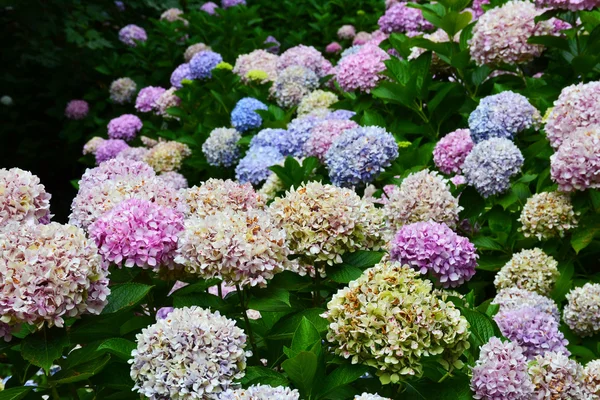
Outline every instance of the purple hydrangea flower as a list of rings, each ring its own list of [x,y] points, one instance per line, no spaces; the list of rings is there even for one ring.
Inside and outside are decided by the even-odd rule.
[[[144,112],[148,112],[153,111],[157,109],[156,100],[167,90],[161,87],[155,87],[149,86],[140,90],[137,97],[135,107],[137,111]]]
[[[215,11],[218,7],[218,5],[216,3],[212,2],[205,2],[200,8],[200,10],[205,12],[209,14],[210,15],[215,15],[216,13],[216,11]]]
[[[369,93],[371,89],[375,88],[380,81],[385,78],[381,74],[386,68],[384,61],[388,60],[390,57],[385,51],[376,45],[372,44],[367,44],[359,48],[355,54],[346,55],[341,59],[336,68],[335,77],[342,89],[348,92],[358,90]]]
[[[114,3],[118,10],[122,12],[126,10],[125,5],[123,1],[115,0]]]
[[[513,139],[517,133],[536,125],[542,120],[539,111],[529,103],[526,97],[511,91],[505,91],[501,93],[483,98],[478,106],[469,116],[469,127],[473,141],[476,143],[492,138],[500,138]]]
[[[119,32],[119,40],[125,44],[132,47],[136,47],[138,42],[144,42],[147,40],[147,36],[146,31],[142,28],[134,24],[130,24],[122,28]]]
[[[305,144],[310,137],[312,131],[317,124],[323,121],[322,119],[314,116],[303,116],[305,117],[300,117],[293,120],[289,123],[287,128],[290,147],[288,151],[295,156],[304,156],[304,148]]]
[[[457,174],[461,172],[462,165],[467,156],[473,148],[474,144],[471,138],[470,131],[467,129],[459,129],[448,134],[439,141],[433,151],[433,158],[436,165],[440,171],[446,174]]]
[[[373,126],[356,128],[345,132],[334,141],[325,156],[325,160],[332,183],[337,186],[348,187],[371,182],[398,157],[398,147],[393,136],[383,128]]]
[[[560,314],[556,303],[551,299],[535,292],[529,291],[515,287],[500,290],[492,302],[492,304],[497,304],[500,308],[500,312],[519,309],[523,307],[534,307],[538,312],[550,314],[557,322],[560,322]]]
[[[327,120],[349,120],[354,116],[357,114],[353,111],[345,110],[341,109],[339,110],[335,110],[328,114],[325,118]]]
[[[278,70],[282,71],[291,66],[301,66],[310,70],[316,74],[318,78],[322,78],[331,72],[332,66],[317,49],[312,46],[299,45],[289,49],[282,53],[278,61],[277,66]]]
[[[193,80],[193,76],[190,69],[190,66],[187,62],[178,66],[173,72],[170,79],[170,82],[173,87],[180,88],[182,87],[181,81],[185,79],[189,80]]]
[[[241,159],[236,169],[236,178],[242,183],[250,182],[255,185],[265,181],[273,172],[268,168],[279,163],[285,158],[275,147],[265,146],[256,146],[251,148],[243,159]]]
[[[125,141],[120,139],[110,139],[102,142],[98,147],[95,153],[96,162],[98,165],[103,162],[110,159],[114,158],[122,151],[129,148],[129,147]]]
[[[142,128],[143,124],[139,117],[131,114],[125,114],[113,119],[108,123],[108,135],[110,139],[121,139],[129,141],[135,138],[137,134]]]
[[[428,222],[421,222],[405,225],[399,230],[392,242],[390,255],[391,259],[410,266],[422,274],[428,274],[446,288],[459,286],[474,276],[478,258],[475,247],[467,238],[459,236],[445,224],[430,221]]]
[[[111,180],[122,179],[126,177],[134,177],[151,178],[155,176],[154,170],[144,162],[121,158],[117,157],[103,162],[96,167],[86,170],[79,181],[79,189],[83,190],[87,188],[99,185],[106,181]]]
[[[89,105],[86,101],[82,100],[71,100],[67,105],[65,111],[65,115],[68,119],[77,120],[82,120],[88,115],[89,111]]]
[[[246,5],[246,0],[221,0],[221,5],[224,9],[240,5]]]
[[[231,114],[231,122],[234,128],[240,132],[244,132],[253,129],[259,128],[262,123],[262,117],[255,110],[267,110],[268,108],[265,104],[258,100],[253,98],[248,97],[240,100],[236,105]]]
[[[194,79],[208,79],[212,77],[212,71],[217,65],[223,61],[222,55],[209,50],[205,50],[207,51],[202,51],[193,56],[189,63],[191,74]]]
[[[422,11],[419,9],[408,7],[406,3],[396,3],[386,10],[386,13],[379,19],[378,23],[381,30],[386,33],[391,33],[396,32],[405,33],[410,36],[414,36],[427,30],[431,30],[434,28],[432,24],[423,18]]]
[[[253,137],[250,143],[250,147],[275,147],[283,156],[296,155],[294,152],[293,143],[288,130],[282,129],[272,129],[268,128],[260,131],[257,135]]]
[[[280,50],[280,44],[275,37],[271,36],[268,36],[265,40],[264,44],[271,44],[273,45],[265,49],[267,51],[274,54],[278,54]]]
[[[172,307],[163,307],[159,309],[156,314],[156,320],[161,320],[167,318],[170,313],[174,311],[174,308]]]

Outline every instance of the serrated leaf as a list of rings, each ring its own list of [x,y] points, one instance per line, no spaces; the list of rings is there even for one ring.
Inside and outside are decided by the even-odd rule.
[[[176,308],[181,308],[185,307],[198,306],[204,308],[208,308],[214,311],[226,306],[226,302],[221,298],[217,296],[207,293],[192,293],[173,297],[173,306]]]
[[[110,353],[126,361],[131,359],[131,355],[132,351],[136,348],[136,344],[129,340],[121,338],[113,338],[104,341],[98,346],[97,351],[105,351]]]
[[[135,306],[137,304],[146,296],[153,287],[151,286],[138,283],[126,283],[122,284],[111,286],[111,293],[108,297],[108,302],[102,312],[103,315],[117,312],[124,309]]]
[[[62,355],[64,348],[69,345],[69,339],[65,329],[58,328],[50,329],[44,328],[38,332],[28,335],[21,343],[21,356],[35,366],[43,368],[47,375],[52,366]]]

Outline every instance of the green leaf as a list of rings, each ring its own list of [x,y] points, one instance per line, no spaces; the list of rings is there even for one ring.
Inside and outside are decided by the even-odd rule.
[[[126,361],[131,359],[131,355],[132,351],[136,348],[136,344],[129,340],[121,338],[113,338],[105,341],[100,344],[97,349],[99,351],[105,351],[115,355],[122,359]]]
[[[244,377],[241,379],[241,383],[246,387],[255,384],[269,385],[274,387],[279,386],[287,386],[289,382],[287,378],[282,374],[275,371],[269,368],[261,366],[250,366],[246,368]]]
[[[314,380],[318,365],[317,355],[311,352],[304,352],[299,353],[298,355],[283,362],[281,366],[295,386],[300,390],[304,397],[310,398],[310,394],[314,385]]]
[[[344,263],[326,267],[327,275],[328,278],[337,283],[342,283],[346,284],[356,279],[362,275],[363,270],[357,267],[347,264]]]
[[[573,278],[575,270],[573,264],[569,262],[565,264],[559,264],[558,270],[559,268],[560,275],[551,294],[551,298],[560,303],[564,300],[565,296],[570,290],[573,284],[572,278]]]
[[[304,316],[294,334],[291,345],[291,349],[296,352],[300,352],[309,350],[315,343],[321,341],[321,336],[313,324]]]
[[[298,313],[287,316],[278,321],[266,337],[271,340],[290,340],[297,329],[303,318],[308,319],[319,332],[322,333],[326,331],[328,326],[328,321],[322,317],[320,315],[326,311],[325,309],[317,308],[313,308],[298,312]]]
[[[499,244],[493,239],[489,237],[483,236],[481,236],[476,238],[472,239],[472,243],[476,246],[477,250],[493,250],[502,251],[503,249],[501,245]]]
[[[225,301],[221,298],[217,296],[207,293],[194,293],[186,295],[174,296],[173,299],[173,306],[176,308],[181,308],[185,307],[198,306],[204,308],[208,308],[212,310],[217,310],[222,308],[227,305]]]
[[[597,216],[585,219],[584,219],[581,224],[573,233],[571,240],[571,245],[578,255],[580,251],[584,249],[593,241],[596,236],[600,234],[600,217]]]
[[[488,315],[479,312],[468,308],[461,307],[460,309],[463,316],[466,318],[470,325],[470,330],[472,335],[476,340],[480,346],[488,342],[491,337],[496,336],[497,332],[496,331],[495,324]]]
[[[510,233],[512,228],[512,219],[510,215],[500,209],[496,207],[488,213],[488,221],[490,229],[495,233],[501,232],[506,233]]]
[[[33,387],[17,387],[8,389],[0,391],[0,400],[19,400],[24,399],[31,390],[33,390]]]
[[[451,11],[451,12],[445,15],[442,19],[439,27],[447,33],[450,38],[452,38],[459,32],[467,26],[471,22],[472,16],[469,12],[459,13],[455,11]]]
[[[332,371],[325,379],[322,386],[324,390],[319,396],[319,398],[323,398],[337,391],[342,386],[350,384],[358,379],[370,370],[370,368],[364,365],[358,364],[342,364]]]
[[[111,293],[108,298],[108,303],[102,312],[103,315],[117,312],[119,311],[133,306],[140,302],[149,292],[154,287],[138,283],[126,283],[124,284],[115,285],[111,287]]]
[[[107,354],[103,357],[97,358],[87,363],[82,364],[72,369],[61,371],[52,377],[49,381],[54,384],[64,384],[82,381],[88,379],[101,371],[108,363],[110,359],[110,355]]]
[[[95,67],[95,70],[104,75],[110,75],[111,73],[108,67],[107,67],[103,65]]]
[[[584,364],[597,358],[596,354],[591,350],[586,347],[582,346],[574,345],[568,345],[567,348],[573,354],[571,355],[578,358],[580,362],[584,363]]]
[[[345,253],[342,257],[344,264],[351,265],[358,268],[363,269],[371,267],[380,262],[386,252],[378,251],[372,251],[360,250],[355,252],[349,253]]]
[[[588,189],[588,194],[589,194],[592,205],[595,211],[598,213],[600,212],[600,190],[592,189]]]
[[[361,119],[361,125],[364,126],[374,126],[385,127],[386,125],[385,119],[377,112],[373,110],[366,110],[363,115]]]
[[[254,297],[249,300],[248,308],[263,312],[289,311],[291,309],[290,296],[290,292],[283,289],[270,289],[260,297]]]
[[[56,328],[52,329],[44,328],[38,332],[27,336],[21,343],[21,356],[35,366],[43,368],[47,375],[55,361],[61,357],[64,348],[69,345],[69,340],[65,328]]]

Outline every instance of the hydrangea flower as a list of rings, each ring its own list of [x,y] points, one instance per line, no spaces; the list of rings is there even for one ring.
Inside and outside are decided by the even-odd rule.
[[[169,171],[171,172],[166,172],[161,174],[156,177],[170,187],[175,190],[185,189],[189,188],[187,179],[183,175],[179,173],[174,171]]]
[[[259,70],[265,72],[267,76],[264,80],[262,80],[263,83],[275,81],[278,73],[277,68],[278,56],[270,53],[265,50],[260,49],[252,52],[251,53],[238,56],[233,71],[236,74],[241,78],[243,82],[248,83],[250,79],[247,76],[250,71]]]
[[[193,78],[198,79],[207,79],[212,78],[212,71],[217,65],[223,61],[223,59],[221,55],[210,50],[206,50],[197,53],[193,56],[189,63],[190,69],[191,74]]]
[[[355,54],[344,56],[337,65],[335,72],[336,79],[342,89],[348,92],[358,90],[368,93],[385,77],[381,74],[386,68],[384,61],[391,57],[385,51],[376,45],[366,44]]]
[[[155,176],[155,172],[150,166],[143,162],[119,158],[115,158],[101,163],[96,168],[86,169],[78,183],[81,191],[84,188],[99,185],[108,180],[114,180],[129,177],[134,177],[151,178]]]
[[[365,44],[371,40],[373,36],[369,33],[364,31],[361,31],[357,33],[352,42],[353,46],[361,46]]]
[[[325,120],[315,125],[311,131],[310,136],[307,140],[304,145],[303,151],[306,156],[314,156],[319,158],[322,163],[325,159],[325,156],[332,144],[338,137],[348,131],[360,127],[357,123],[351,120]]]
[[[213,166],[220,166],[231,167],[237,162],[240,156],[240,151],[238,143],[241,138],[241,134],[236,129],[228,128],[218,128],[211,131],[207,139],[202,146],[202,151],[207,160],[208,163]]]
[[[432,24],[423,18],[422,11],[419,9],[409,7],[403,2],[401,3],[397,3],[388,8],[383,16],[379,19],[378,24],[381,30],[386,33],[392,33],[394,32],[405,33],[409,36],[414,36],[424,31],[431,30],[435,27]]]
[[[469,324],[451,302],[444,301],[432,293],[432,284],[428,281],[418,279],[418,272],[396,262],[383,262],[367,270],[356,280],[350,282],[348,287],[338,291],[327,305],[328,311],[323,315],[329,322],[327,340],[333,344],[333,349],[336,354],[351,360],[352,364],[360,363],[375,367],[382,383],[397,382],[404,376],[421,376],[423,372],[421,357],[425,355],[441,355],[440,362],[447,369],[452,365],[459,368],[463,365],[458,359],[469,346]]]
[[[231,113],[231,122],[234,128],[240,132],[245,132],[249,130],[259,128],[262,123],[262,117],[255,110],[266,110],[269,108],[263,103],[255,98],[247,97],[238,101],[235,107]]]
[[[98,148],[105,140],[106,139],[96,136],[89,140],[84,146],[82,152],[84,155],[91,154],[95,154]]]
[[[310,114],[318,110],[323,109],[327,110],[330,106],[338,102],[338,97],[334,93],[326,91],[320,90],[316,90],[304,97],[300,103],[297,111],[299,116]]]
[[[600,188],[600,124],[579,129],[566,139],[562,143],[556,152],[550,157],[551,165],[551,174],[552,180],[558,184],[559,190],[567,192],[577,190],[595,189]]]
[[[253,385],[245,389],[238,389],[234,390],[230,389],[224,393],[219,398],[219,400],[271,400],[275,399],[280,400],[299,400],[299,392],[295,389],[293,390],[287,387],[280,386],[276,387],[265,385]]]
[[[95,154],[96,164],[98,165],[103,162],[116,157],[120,152],[124,150],[130,148],[125,141],[120,139],[108,139],[99,144],[94,154]]]
[[[283,53],[280,56],[277,63],[277,68],[279,71],[283,71],[289,67],[294,66],[301,66],[310,70],[315,73],[318,78],[321,78],[329,74],[332,68],[331,64],[325,59],[321,53],[312,46],[298,45],[287,50]]]
[[[354,400],[391,400],[390,398],[386,398],[378,395],[377,394],[363,393],[360,395],[358,395],[354,397]]]
[[[600,2],[597,0],[536,0],[535,2],[538,7],[543,8],[549,7],[550,8],[557,9],[574,11],[585,10],[591,10],[596,7],[600,6]]]
[[[301,149],[298,149],[297,142],[289,130],[281,129],[274,129],[268,128],[262,130],[250,140],[250,148],[257,147],[275,147],[283,156],[294,155],[301,155]]]
[[[129,24],[124,27],[119,31],[118,35],[121,42],[131,47],[136,47],[138,42],[145,42],[147,39],[147,35],[146,31],[142,28],[134,24]]]
[[[476,109],[469,115],[469,126],[472,139],[476,143],[493,138],[504,138],[513,140],[517,133],[538,125],[541,120],[541,116],[538,110],[530,104],[526,97],[511,91],[505,91],[498,94],[485,97],[480,102]]]
[[[480,355],[474,367],[471,382],[471,388],[474,393],[474,399],[492,400],[492,399],[515,400],[529,399],[533,394],[534,387],[528,374],[527,364],[528,360],[523,354],[523,350],[518,344],[509,341],[504,342],[493,336],[480,350]]]
[[[496,304],[500,306],[500,311],[516,310],[525,307],[534,307],[538,312],[545,313],[552,315],[557,322],[560,322],[560,314],[556,303],[550,298],[540,295],[537,293],[514,287],[500,290],[492,302],[492,304]]]
[[[573,332],[582,337],[592,336],[600,332],[600,284],[592,283],[587,283],[583,286],[572,289],[566,296],[567,304],[563,311],[563,317],[564,321],[570,328]]]
[[[477,21],[473,29],[473,35],[469,42],[469,48],[472,59],[479,65],[498,65],[504,63],[514,65],[528,62],[541,55],[544,45],[526,43],[531,36],[552,35],[554,28],[552,21],[542,21],[536,24],[534,18],[544,13],[543,9],[537,9],[533,3],[526,1],[518,1],[512,0],[501,6],[490,10],[483,14]]]
[[[326,53],[331,54],[335,54],[341,52],[343,48],[342,47],[338,42],[333,42],[326,46],[325,51]]]
[[[183,17],[180,16],[184,14],[183,10],[175,8],[170,8],[162,13],[160,17],[160,20],[166,21],[170,22],[181,21],[187,26],[188,25],[188,21],[182,18]]]
[[[246,5],[246,0],[221,0],[221,5],[224,9],[240,5]]]
[[[338,186],[349,187],[371,182],[398,157],[398,147],[394,137],[382,127],[360,127],[348,131],[334,140],[325,157],[325,162],[327,166],[332,183]]]
[[[403,264],[410,266],[424,275],[428,275],[445,288],[459,286],[468,281],[475,275],[478,257],[475,247],[467,238],[457,235],[447,225],[429,221],[405,225],[397,233],[391,243],[390,258]]]
[[[354,26],[352,25],[344,25],[338,29],[337,34],[338,38],[342,40],[348,40],[353,39],[356,35],[356,31]]]
[[[540,240],[544,240],[556,237],[563,237],[565,232],[576,227],[578,224],[574,210],[569,196],[559,192],[542,192],[534,195],[528,199],[521,212],[519,221],[522,225],[523,234],[527,237],[533,236]]]
[[[309,115],[307,116],[301,116],[292,120],[287,127],[290,144],[290,152],[297,156],[304,156],[304,146],[310,137],[313,129],[318,123],[323,121],[324,119]]]
[[[144,161],[154,169],[157,173],[175,171],[180,170],[184,159],[191,155],[191,150],[186,144],[173,141],[167,141],[165,142],[160,142],[149,150],[144,159]]]
[[[559,353],[548,352],[543,355],[537,356],[534,361],[529,364],[528,372],[534,386],[534,399],[554,399],[558,400],[585,399],[584,389],[582,384],[583,372],[582,366],[574,360],[570,360],[567,355]]]
[[[118,10],[122,12],[126,9],[123,1],[115,0],[114,3]]]
[[[529,250],[524,250],[514,254],[509,262],[503,266],[496,276],[494,282],[497,290],[514,287],[536,292],[543,295],[549,295],[560,275],[557,267],[558,263],[554,258],[546,254],[540,248],[536,248]]]
[[[214,398],[229,388],[235,379],[243,377],[246,364],[246,357],[250,354],[244,350],[246,345],[246,334],[236,326],[236,322],[218,314],[194,306],[175,309],[167,317],[144,329],[136,336],[137,348],[132,352],[131,367],[131,377],[135,383],[134,390],[151,399],[187,399]]]
[[[468,129],[459,129],[444,136],[436,145],[433,152],[433,159],[435,164],[440,171],[446,174],[460,174],[463,163],[467,156],[473,148],[474,144],[472,140]]]
[[[75,120],[82,120],[88,115],[89,111],[89,104],[84,100],[70,100],[65,109],[65,115],[68,119]]]
[[[285,187],[281,179],[275,174],[271,174],[267,179],[259,190],[258,193],[266,198],[266,199],[271,200],[275,198],[279,192],[284,191]]]
[[[125,77],[124,78],[120,78],[112,82],[110,86],[110,99],[118,104],[122,104],[129,103],[133,98],[137,89],[137,85],[131,78]]]
[[[167,90],[165,88],[159,87],[148,86],[140,90],[137,97],[135,107],[137,111],[144,112],[156,111],[157,107],[156,102],[161,95]]]
[[[171,85],[176,88],[180,88],[183,86],[181,82],[185,79],[188,80],[193,80],[193,76],[191,72],[190,67],[188,63],[185,63],[180,65],[175,69],[171,75],[170,80]]]
[[[143,161],[147,154],[148,149],[143,147],[129,147],[119,152],[115,158],[115,159],[119,159],[137,161]]]
[[[182,193],[182,201],[185,205],[187,216],[193,216],[201,218],[214,214],[220,211],[231,210],[235,212],[245,212],[255,209],[262,209],[265,205],[265,199],[255,191],[250,183],[243,184],[230,180],[211,179],[211,178],[201,184],[199,187],[195,186],[187,190]]]
[[[216,10],[218,7],[219,6],[215,3],[211,1],[204,3],[200,8],[200,10],[206,12],[210,15],[214,15],[216,14]]]
[[[299,65],[293,65],[280,72],[270,90],[271,95],[276,99],[278,105],[285,108],[289,108],[298,105],[304,97],[317,88],[319,84],[319,80],[316,74],[311,70]]]
[[[448,181],[443,178],[435,171],[425,170],[411,174],[405,178],[399,188],[394,186],[386,191],[387,198],[383,208],[388,226],[394,231],[406,224],[430,221],[444,223],[453,229],[457,224],[459,214],[462,209],[459,205],[458,200],[452,195]]]
[[[287,234],[287,243],[292,253],[300,255],[309,264],[317,261],[326,262],[330,264],[343,262],[341,256],[346,253],[366,249],[377,249],[384,243],[380,233],[383,223],[380,211],[372,204],[360,198],[354,191],[316,182],[309,182],[296,189],[292,188],[283,198],[278,198],[271,204],[269,209],[274,218],[283,228]]]
[[[217,277],[232,285],[264,287],[274,275],[284,270],[289,264],[287,257],[290,253],[285,245],[286,234],[264,210],[252,209],[246,212],[239,212],[227,208],[205,217],[190,217],[185,222],[185,231],[180,235],[175,262],[185,266],[186,272],[207,279]]]
[[[108,135],[110,139],[122,139],[128,141],[130,141],[135,138],[137,134],[142,128],[143,124],[139,117],[135,115],[129,114],[124,114],[120,116],[109,121],[107,128],[108,128]]]
[[[349,120],[357,114],[353,111],[352,111],[340,109],[331,112],[324,118],[327,120]]]
[[[147,200],[133,198],[122,202],[95,221],[88,229],[89,235],[95,241],[100,253],[106,261],[130,268],[136,266],[146,269],[153,269],[157,271],[161,266],[172,268],[174,255],[177,245],[178,234],[183,230],[183,216],[169,208],[158,205]]]
[[[550,109],[545,126],[546,135],[551,144],[555,149],[559,148],[563,141],[579,129],[600,123],[600,82],[591,82],[575,84],[567,87],[562,90],[560,96],[554,103],[554,107]]]
[[[87,238],[84,231],[74,226],[51,223],[46,225],[12,224],[0,231],[0,313],[3,322],[9,325],[24,323],[35,325],[41,329],[42,325],[63,327],[64,320],[82,315],[86,313],[99,314],[107,303],[108,289],[108,271],[101,258],[93,241]]]
[[[473,20],[476,20],[480,18],[485,12],[485,11],[482,6],[485,5],[489,4],[490,0],[473,0],[472,6],[470,10],[473,17]]]
[[[268,168],[277,164],[285,157],[274,147],[268,146],[253,146],[241,160],[236,168],[236,178],[243,183],[249,182],[256,185],[267,179],[273,172]]]
[[[36,224],[40,223],[44,224],[49,222],[51,217],[50,210],[50,203],[51,195],[47,193],[39,178],[28,171],[22,170],[18,168],[0,169],[0,229],[11,222],[17,222],[21,224]]]
[[[185,62],[188,63],[190,62],[194,55],[202,51],[211,50],[211,47],[203,43],[196,43],[192,45],[191,45],[185,50],[184,55]]]
[[[177,118],[167,114],[167,110],[172,107],[176,107],[180,105],[181,99],[174,93],[178,88],[172,87],[161,94],[155,101],[155,111],[157,115],[160,115],[167,119],[172,118]]]
[[[568,342],[564,337],[563,333],[559,331],[559,323],[551,314],[540,312],[532,307],[522,307],[515,310],[504,310],[499,312],[494,318],[500,330],[505,337],[521,346],[523,350],[523,354],[529,359],[533,359],[536,355],[542,355],[548,352],[554,352],[567,355],[571,354],[566,348]]]
[[[357,54],[360,50],[364,44],[360,44],[362,45],[354,45],[346,49],[341,53],[340,57],[340,61],[346,57],[350,55]]]
[[[268,44],[272,45],[265,49],[267,51],[273,54],[278,54],[280,50],[280,44],[275,37],[271,36],[269,36],[265,39],[264,44]]]
[[[583,371],[583,385],[585,389],[590,395],[590,400],[597,400],[600,396],[600,361],[599,359],[588,362]]]
[[[469,185],[473,186],[484,198],[503,193],[510,188],[510,178],[520,172],[524,162],[524,157],[516,145],[508,139],[500,138],[494,138],[478,143],[467,156],[463,164],[462,171]]]

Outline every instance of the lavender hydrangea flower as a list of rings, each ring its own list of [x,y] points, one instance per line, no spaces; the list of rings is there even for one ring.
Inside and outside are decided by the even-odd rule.
[[[118,10],[122,12],[126,10],[125,5],[123,1],[117,0],[113,2],[114,3]]]
[[[175,190],[186,189],[189,187],[187,179],[181,174],[177,172],[173,171],[169,171],[161,174],[157,176],[158,179],[170,187]]]
[[[188,63],[185,63],[178,66],[173,72],[170,78],[170,82],[173,87],[180,88],[182,87],[182,80],[186,79],[189,80],[193,80],[193,76]]]
[[[82,120],[88,115],[89,111],[89,105],[86,101],[82,100],[70,100],[65,109],[65,115],[68,119],[75,120]]]
[[[524,161],[523,155],[514,143],[508,139],[500,138],[493,138],[481,142],[476,145],[466,158],[462,168],[462,171],[469,185],[473,186],[482,196],[486,198],[493,195],[504,193],[510,186],[510,178],[521,171]]]
[[[259,128],[262,123],[262,117],[255,110],[267,110],[268,108],[263,102],[253,98],[247,97],[238,101],[235,107],[231,113],[231,122],[234,128],[240,132],[245,132],[249,130]]]
[[[360,127],[357,123],[351,120],[326,120],[319,123],[311,130],[310,136],[304,145],[304,151],[305,155],[318,157],[322,162],[325,160],[325,156],[335,139],[348,131]]]
[[[591,10],[596,7],[600,6],[600,1],[596,0],[536,0],[535,2],[538,7],[543,8],[548,7],[553,9],[568,10],[572,11],[587,10]]]
[[[422,12],[420,9],[408,7],[407,4],[403,2],[404,3],[397,3],[388,8],[383,16],[379,19],[378,23],[380,28],[383,32],[390,33],[396,32],[405,33],[409,36],[414,36],[424,31],[433,29],[434,28],[432,24],[423,18]]]
[[[360,127],[346,132],[335,140],[325,155],[325,161],[329,171],[330,178],[333,184],[343,187],[349,187],[371,182],[398,157],[398,147],[393,136],[383,128],[377,127]]]
[[[537,293],[514,287],[500,290],[491,303],[499,305],[501,312],[505,311],[516,310],[525,307],[534,307],[538,312],[550,315],[558,322],[560,322],[560,315],[557,304],[551,299]]]
[[[161,87],[155,87],[149,86],[140,90],[137,97],[135,107],[137,111],[144,112],[156,111],[157,107],[156,102],[161,95],[167,90]]]
[[[240,155],[240,151],[238,143],[241,138],[241,134],[237,130],[229,128],[217,128],[212,131],[207,139],[202,146],[202,151],[210,165],[215,166],[222,166],[229,167],[234,165],[238,160]]]
[[[494,318],[503,335],[512,341],[520,345],[523,349],[523,353],[528,359],[532,359],[537,355],[542,355],[548,352],[557,352],[568,356],[570,353],[567,349],[568,342],[559,330],[559,322],[549,314],[545,313],[541,313],[536,309],[532,307],[522,307],[515,310],[504,310],[498,313]]]
[[[202,51],[194,55],[190,61],[189,64],[191,74],[194,79],[208,79],[212,77],[212,71],[217,65],[223,61],[223,59],[221,55],[212,51],[206,50],[207,51]]]
[[[384,78],[381,74],[386,68],[384,61],[391,57],[384,50],[373,44],[366,44],[359,49],[355,54],[346,55],[341,59],[336,68],[335,75],[337,81],[343,90],[348,91],[352,91],[359,90],[368,93]]]
[[[27,171],[16,168],[10,169],[0,169],[0,230],[5,226],[11,222],[16,222],[20,224],[35,224],[44,222],[50,219],[50,203],[51,195],[47,193],[39,178]]]
[[[459,129],[450,133],[449,133],[440,140],[436,145],[433,152],[433,156],[434,162],[440,171],[446,174],[457,174],[461,173],[462,166],[467,156],[474,146],[469,129]]]
[[[167,110],[172,107],[176,107],[180,105],[181,100],[175,93],[178,88],[173,87],[163,92],[155,101],[155,113],[162,116],[163,118],[168,119],[177,118],[167,113]]]
[[[312,46],[299,45],[286,50],[279,58],[277,64],[277,68],[279,71],[283,71],[289,67],[294,66],[301,66],[310,70],[316,74],[319,79],[330,73],[332,66],[317,49]]]
[[[422,274],[431,276],[445,288],[459,286],[474,276],[478,258],[475,247],[467,238],[459,236],[450,229],[447,225],[434,222],[420,222],[404,226],[400,229],[391,243],[390,258],[413,268]]]
[[[204,3],[200,8],[200,10],[205,12],[209,14],[210,15],[214,15],[216,14],[216,10],[218,7],[219,6],[215,3],[211,1]]]
[[[274,129],[268,128],[260,131],[257,135],[253,137],[250,143],[250,147],[265,147],[269,146],[274,147],[284,156],[293,155],[298,155],[300,154],[295,154],[296,150],[293,145],[293,138],[290,137],[290,131],[283,129]]]
[[[529,399],[533,393],[534,387],[528,374],[527,367],[527,359],[524,355],[521,347],[517,344],[509,341],[504,342],[493,336],[486,344],[481,347],[480,356],[474,367],[471,382],[471,388],[474,393],[474,399],[489,400],[522,400]]]
[[[96,136],[92,138],[84,145],[84,146],[82,150],[82,154],[86,155],[89,154],[95,154],[98,148],[105,140],[106,139]]]
[[[243,183],[249,182],[256,185],[267,179],[273,172],[268,168],[277,164],[283,160],[283,156],[275,147],[267,146],[255,146],[250,149],[244,158],[241,159],[236,169],[236,178]]]
[[[163,307],[159,309],[156,314],[156,319],[157,321],[160,320],[167,318],[169,314],[171,314],[174,310],[174,308],[172,307]]]
[[[149,149],[142,147],[129,147],[119,152],[115,159],[119,159],[137,161],[143,161],[147,155]]]
[[[99,164],[107,160],[114,158],[122,151],[129,148],[129,147],[125,141],[120,139],[110,139],[102,142],[98,147],[95,153],[96,164],[100,165]]]
[[[539,111],[529,103],[526,97],[511,91],[505,91],[498,94],[489,96],[483,98],[478,106],[469,116],[469,126],[472,139],[476,143],[493,138],[500,138],[513,139],[517,133],[537,125],[542,120]]]
[[[111,180],[120,179],[126,177],[134,177],[151,178],[155,176],[155,172],[150,166],[143,162],[118,158],[114,158],[101,163],[97,167],[86,170],[79,181],[79,186],[80,190],[99,185],[106,181]]]
[[[318,76],[311,70],[302,66],[297,65],[293,65],[280,72],[277,77],[270,90],[271,95],[276,99],[278,105],[285,108],[289,108],[298,105],[304,97],[317,88],[319,84]]]
[[[130,141],[135,138],[137,134],[142,128],[143,124],[139,117],[131,114],[125,114],[113,119],[108,123],[108,135],[110,139],[122,139],[126,141]]]
[[[340,109],[331,112],[324,118],[327,120],[349,120],[357,114],[353,111]]]
[[[360,394],[362,395],[358,395],[354,397],[354,400],[392,400],[389,398],[383,397],[376,394],[364,393]]]
[[[221,5],[224,9],[240,5],[246,5],[246,0],[221,0]]]
[[[278,56],[270,53],[265,50],[259,49],[247,54],[240,55],[237,59],[234,67],[233,72],[239,76],[243,82],[247,83],[251,80],[247,74],[251,71],[262,71],[267,75],[266,79],[262,80],[263,83],[275,81],[278,73],[277,66]]]
[[[125,44],[131,47],[136,47],[138,42],[144,42],[147,40],[147,36],[146,31],[142,28],[138,26],[133,24],[129,24],[121,29],[119,32],[119,40]]]
[[[206,45],[206,44],[200,42],[191,45],[185,50],[184,54],[184,58],[187,64],[188,63],[189,63],[191,59],[192,59],[194,55],[202,51],[211,50],[211,47]]]

